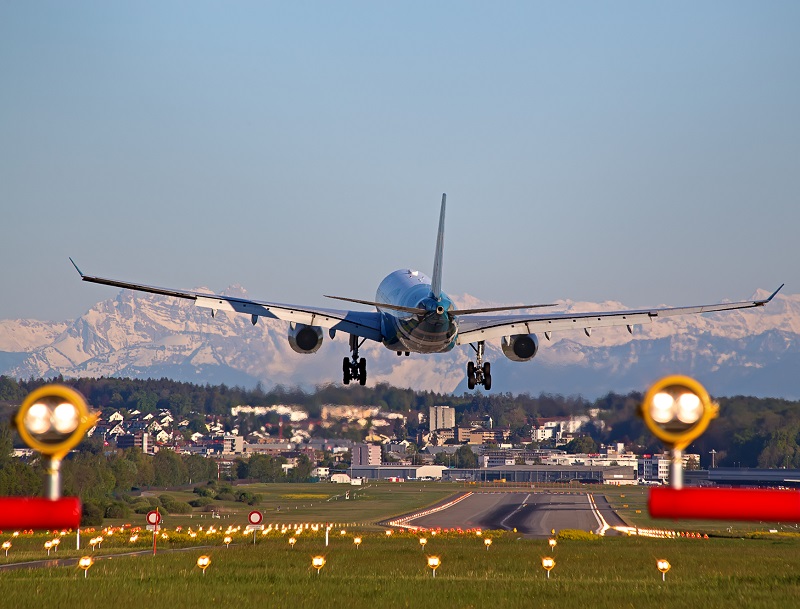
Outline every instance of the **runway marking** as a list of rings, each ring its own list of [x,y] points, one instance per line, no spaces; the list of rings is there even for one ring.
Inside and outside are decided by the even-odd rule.
[[[510,530],[508,526],[506,526],[505,522],[520,510],[527,505],[527,502],[531,495],[530,492],[525,498],[518,508],[514,510],[514,511],[501,521],[500,526],[507,530]]]
[[[592,494],[587,494],[591,510],[596,519],[599,526],[595,533],[599,535],[605,535],[606,530],[611,528],[605,520],[595,502]]]

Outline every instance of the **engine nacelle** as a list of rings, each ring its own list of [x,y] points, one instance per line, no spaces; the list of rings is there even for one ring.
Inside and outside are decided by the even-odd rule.
[[[538,351],[539,343],[536,334],[521,334],[502,338],[502,350],[505,356],[510,360],[518,362],[527,361],[533,358]]]
[[[316,352],[321,347],[323,340],[323,328],[316,326],[311,326],[303,324],[296,324],[292,323],[289,327],[288,336],[289,344],[293,351],[303,354],[311,354]]]

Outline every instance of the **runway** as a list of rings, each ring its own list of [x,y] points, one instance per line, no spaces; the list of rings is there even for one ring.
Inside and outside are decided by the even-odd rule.
[[[604,496],[578,492],[543,491],[539,492],[492,492],[475,492],[447,509],[409,521],[411,525],[429,528],[473,528],[515,530],[526,537],[548,537],[552,530],[575,529],[598,532],[602,529],[604,520],[610,527],[625,524],[610,507]],[[593,496],[595,507],[589,500]]]

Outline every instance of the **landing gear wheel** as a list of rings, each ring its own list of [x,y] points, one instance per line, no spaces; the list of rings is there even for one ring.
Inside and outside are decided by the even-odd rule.
[[[366,365],[367,363],[365,358],[361,358],[358,365],[358,374],[359,384],[363,387],[366,383],[367,375]]]
[[[348,385],[351,379],[351,371],[350,360],[346,356],[343,360],[343,384]]]
[[[490,362],[483,362],[484,350],[484,342],[480,341],[475,345],[471,345],[476,354],[476,362],[469,361],[467,367],[467,373],[468,387],[471,391],[477,385],[482,385],[487,391],[491,389],[492,383]]]

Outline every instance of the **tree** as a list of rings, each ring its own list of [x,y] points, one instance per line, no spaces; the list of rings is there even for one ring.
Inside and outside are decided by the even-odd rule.
[[[455,454],[455,462],[457,467],[469,469],[473,469],[478,467],[478,459],[469,446],[465,444],[458,449]]]
[[[177,486],[188,482],[188,474],[186,466],[180,457],[173,451],[164,449],[158,452],[153,459],[154,481],[154,485],[161,487]]]
[[[589,454],[597,452],[597,443],[589,436],[581,436],[574,439],[565,446],[566,452],[572,454]]]

